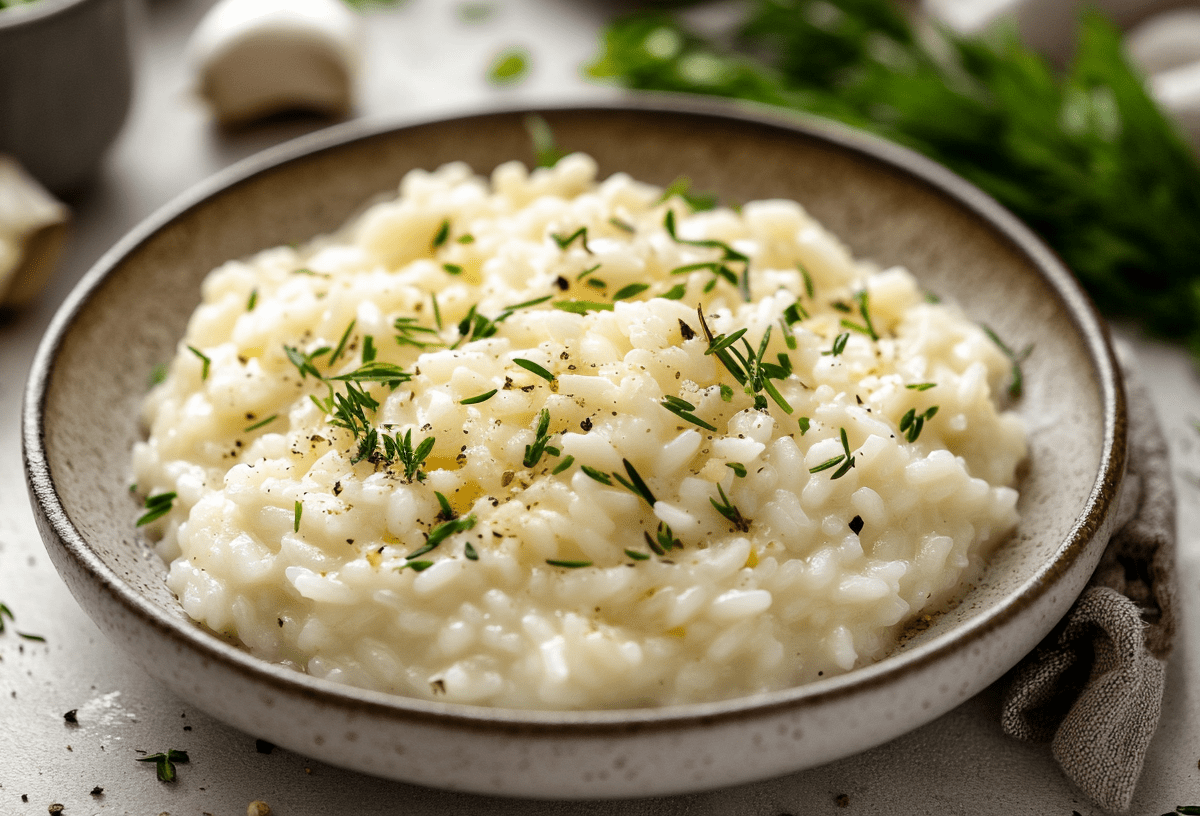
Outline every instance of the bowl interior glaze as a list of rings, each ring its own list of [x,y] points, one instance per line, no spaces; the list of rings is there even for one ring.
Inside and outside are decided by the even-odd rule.
[[[207,272],[225,260],[336,228],[373,196],[393,191],[404,172],[460,159],[485,174],[502,161],[534,159],[522,112],[500,112],[400,127],[350,124],[257,157],[196,189],[145,223],[102,259],[64,306],[43,344],[29,385],[25,420],[26,458],[35,506],[51,557],[83,605],[119,643],[147,635],[238,679],[336,718],[367,711],[380,721],[375,740],[395,739],[413,724],[477,739],[490,731],[532,740],[638,740],[638,734],[687,734],[720,722],[732,727],[804,715],[819,729],[823,710],[871,700],[943,669],[955,688],[931,693],[934,703],[888,727],[864,727],[826,749],[808,747],[779,760],[649,787],[584,784],[579,776],[550,790],[527,774],[529,784],[507,784],[506,792],[581,796],[656,793],[709,787],[795,769],[867,747],[936,716],[997,678],[1052,627],[1084,584],[1104,547],[1124,463],[1124,407],[1120,383],[1105,331],[1086,299],[1057,259],[995,203],[947,171],[904,150],[818,121],[790,120],[737,108],[657,99],[624,107],[542,110],[561,148],[591,153],[604,176],[620,171],[662,185],[687,175],[697,190],[718,191],[724,203],[775,197],[795,198],[863,258],[911,269],[929,291],[952,299],[1018,349],[1033,346],[1024,368],[1025,394],[1013,404],[1029,430],[1030,458],[1021,486],[1021,526],[962,600],[880,663],[827,681],[751,699],[637,712],[514,712],[431,704],[344,688],[255,660],[187,620],[163,580],[165,569],[132,526],[139,510],[129,492],[129,449],[142,432],[137,417],[151,369],[172,356]],[[259,734],[336,763],[294,725]],[[243,727],[269,728],[271,720],[249,719],[198,692],[182,695]],[[494,791],[494,775],[455,776],[456,787]],[[397,778],[411,778],[397,761],[358,766]],[[827,729],[855,731],[836,720]],[[146,666],[157,677],[171,670]]]

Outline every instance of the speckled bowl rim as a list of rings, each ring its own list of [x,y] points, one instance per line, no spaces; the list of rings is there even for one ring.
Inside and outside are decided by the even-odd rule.
[[[597,736],[622,732],[673,731],[820,705],[893,682],[974,645],[1055,589],[1056,579],[1080,560],[1118,501],[1126,454],[1126,403],[1117,363],[1107,330],[1098,313],[1059,258],[1013,215],[982,191],[945,168],[904,147],[816,117],[785,114],[758,106],[660,94],[640,94],[613,102],[487,108],[456,116],[351,121],[295,140],[250,157],[201,182],[147,218],[100,258],[60,306],[37,351],[26,388],[22,431],[26,472],[31,496],[68,554],[138,619],[181,648],[191,649],[254,681],[356,714],[453,728],[549,737]],[[393,131],[491,116],[605,111],[616,113],[664,113],[728,118],[740,124],[796,133],[891,166],[948,197],[990,224],[1040,271],[1070,315],[1094,365],[1103,407],[1103,437],[1099,470],[1082,511],[1054,555],[1001,603],[947,632],[869,666],[793,688],[716,702],[641,709],[567,711],[517,710],[427,701],[350,687],[266,662],[157,607],[131,588],[93,552],[69,518],[56,493],[46,457],[43,409],[52,365],[67,332],[111,271],[160,229],[183,217],[207,198],[308,155],[338,149],[351,142],[389,136]]]

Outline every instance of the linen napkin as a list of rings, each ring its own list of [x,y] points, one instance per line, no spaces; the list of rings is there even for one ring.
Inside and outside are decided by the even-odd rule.
[[[1098,806],[1122,812],[1129,808],[1151,739],[1159,721],[1165,682],[1165,664],[1171,650],[1176,623],[1174,593],[1175,503],[1166,442],[1148,393],[1136,375],[1132,352],[1117,346],[1126,384],[1129,425],[1127,472],[1114,535],[1087,587],[1056,629],[1010,673],[1003,696],[1001,722],[1004,732],[1023,740],[1051,743],[1051,752],[1066,775]]]

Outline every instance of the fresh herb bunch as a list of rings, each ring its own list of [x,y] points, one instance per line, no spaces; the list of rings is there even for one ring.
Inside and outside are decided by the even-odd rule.
[[[984,38],[916,30],[893,0],[754,0],[732,37],[706,37],[689,30],[674,17],[661,11],[637,13],[608,26],[603,53],[590,69],[594,76],[613,78],[629,87],[734,97],[816,113],[897,141],[941,162],[988,192],[1030,225],[1063,257],[1105,313],[1137,317],[1154,332],[1184,341],[1199,356],[1200,352],[1200,165],[1174,127],[1145,92],[1144,81],[1123,57],[1119,31],[1097,12],[1081,17],[1077,51],[1072,65],[1061,74],[1009,32]]]

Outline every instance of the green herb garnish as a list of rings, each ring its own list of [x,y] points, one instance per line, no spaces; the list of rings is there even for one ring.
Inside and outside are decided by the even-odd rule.
[[[188,344],[187,348],[202,361],[202,373],[201,377],[202,381],[206,380],[209,373],[211,363],[211,359],[198,349]]]
[[[599,483],[609,486],[612,486],[612,480],[608,475],[594,468],[587,465],[580,465],[581,469],[583,473]]]
[[[624,552],[627,556],[633,560],[638,561],[649,560],[650,555],[634,550],[626,548]]]
[[[850,335],[849,331],[838,334],[835,339],[830,350],[822,352],[822,355],[840,356],[844,351]]]
[[[696,416],[693,412],[697,406],[676,396],[668,395],[660,403],[664,408],[685,420],[709,431],[718,431],[715,426]],[[730,393],[732,397],[732,389]]]
[[[558,148],[552,131],[544,118],[536,114],[530,114],[525,117],[524,124],[526,130],[530,137],[535,155],[535,167],[553,167],[566,153]]]
[[[1009,396],[1014,399],[1020,398],[1023,392],[1023,377],[1021,364],[1032,353],[1033,345],[1029,345],[1019,353],[1010,348],[990,327],[983,325],[983,330],[989,337],[1001,350],[1010,361],[1011,367],[1010,383],[1008,387]],[[1200,346],[1194,352],[1200,354]]]
[[[710,210],[716,207],[718,202],[717,195],[710,193],[696,193],[691,191],[692,181],[688,176],[679,176],[667,186],[659,200],[659,204],[677,196],[685,201],[693,211],[703,211]]]
[[[152,368],[148,378],[148,384],[151,388],[165,381],[168,375],[168,369],[167,365],[163,363],[159,363]]]
[[[175,764],[185,764],[189,762],[189,757],[186,751],[172,749],[165,753],[158,753],[136,758],[140,762],[154,762],[156,765],[157,777],[160,781],[170,783],[176,781],[176,771]]]
[[[550,452],[553,456],[558,456],[560,452],[557,448],[551,447],[548,443],[553,435],[549,431],[550,415],[548,410],[543,408],[540,412],[535,432],[535,439],[533,443],[526,446],[523,461],[524,467],[532,469],[536,466],[545,452]]]
[[[721,501],[718,503],[716,499],[710,498],[710,502],[717,511],[719,513],[734,525],[736,529],[742,532],[748,532],[751,524],[751,520],[745,518],[738,509],[728,498],[725,494],[722,487],[718,483],[718,490]]]
[[[505,50],[496,56],[488,71],[488,78],[495,84],[513,84],[521,80],[527,73],[529,69],[529,55],[526,49],[518,47],[514,47]]]
[[[460,404],[465,405],[471,405],[481,403],[486,401],[493,397],[498,391],[496,388],[478,395],[460,400]]]
[[[172,491],[150,496],[146,499],[144,505],[146,512],[137,519],[136,526],[143,526],[157,520],[169,513],[177,496],[176,492]]]
[[[300,500],[296,500],[294,504],[294,518],[293,531],[298,533],[303,512],[303,505]]]
[[[614,294],[612,298],[613,302],[624,300],[638,295],[650,288],[650,285],[645,283],[634,283],[623,287]]]
[[[920,391],[919,392],[928,390],[936,386],[936,383],[932,382],[908,384],[905,387],[910,390]]]
[[[643,499],[652,509],[657,500],[645,482],[627,458],[622,460],[628,479],[617,472],[612,472],[612,477],[629,490]]]
[[[859,311],[862,318],[862,324],[846,319],[841,320],[841,326],[866,335],[876,342],[880,339],[873,325],[869,312],[869,296],[865,288],[855,296],[855,300],[858,305]]]
[[[448,239],[450,231],[450,224],[449,219],[444,219],[435,233],[432,242],[431,249],[435,251],[445,244]]]
[[[430,341],[417,339],[421,336],[432,336],[436,338],[438,334],[436,329],[419,325],[416,317],[398,317],[392,324],[397,333],[395,339],[398,344],[411,346],[419,349],[423,349],[442,344],[436,339]]]
[[[574,456],[568,455],[562,459],[559,463],[551,472],[553,475],[557,475],[568,469],[574,462]]]
[[[258,297],[258,292],[257,288],[252,289],[247,301],[246,307],[246,311],[249,312],[254,310],[256,306]]]
[[[831,476],[831,480],[839,479],[843,476],[852,468],[856,466],[856,460],[851,451],[846,430],[841,427],[840,432],[840,438],[843,448],[844,454],[832,458],[810,469],[809,472],[814,474],[841,465],[835,473]]]
[[[564,250],[568,248],[572,242],[579,238],[582,247],[587,253],[591,253],[588,243],[588,231],[586,226],[582,226],[568,235],[560,235],[556,233],[551,233],[551,236],[559,248]]]
[[[278,418],[278,414],[274,414],[247,426],[242,431],[246,433],[251,432],[263,427],[271,423]]]
[[[550,382],[555,381],[555,375],[542,366],[532,361],[522,358],[513,358],[514,364]]]
[[[921,414],[917,414],[915,409],[910,409],[902,418],[899,424],[899,430],[904,433],[908,442],[912,443],[916,441],[922,431],[925,421],[933,418],[938,411],[938,406],[933,406]]]
[[[745,465],[735,462],[730,462],[725,465],[732,470],[738,478],[746,478],[747,472]]]
[[[682,541],[675,537],[669,525],[660,520],[654,537],[650,536],[649,532],[643,531],[644,537],[648,545],[655,554],[661,556],[676,548],[683,549]]]
[[[589,560],[574,560],[546,559],[545,562],[549,565],[562,568],[573,569],[583,568],[593,566],[593,562]]]

